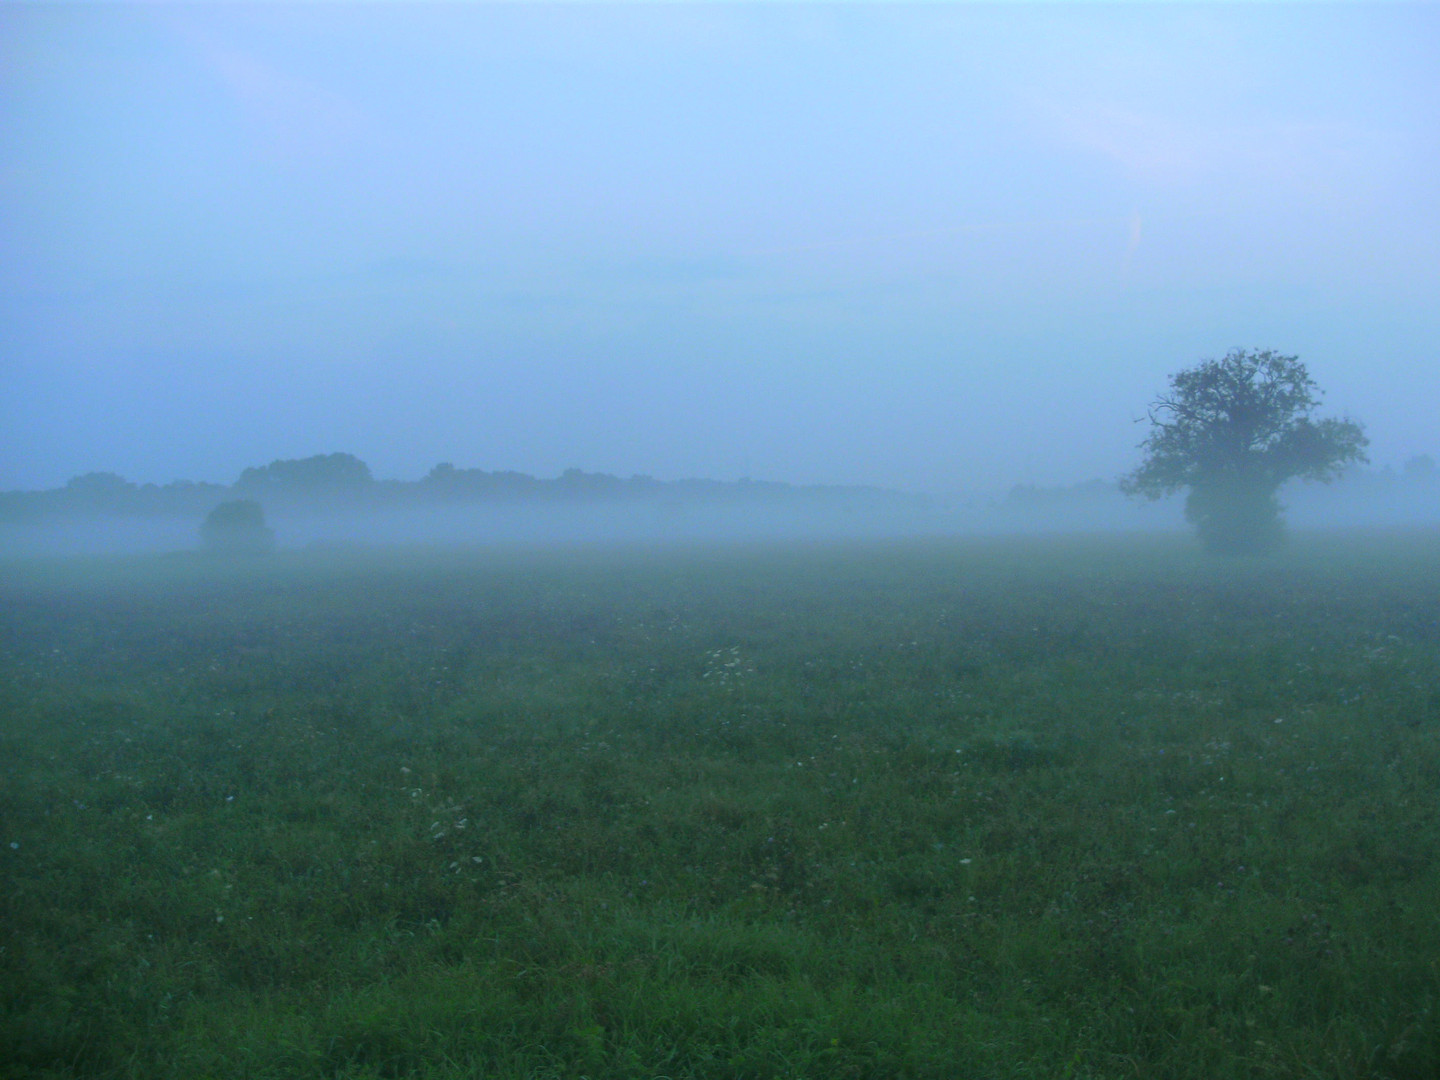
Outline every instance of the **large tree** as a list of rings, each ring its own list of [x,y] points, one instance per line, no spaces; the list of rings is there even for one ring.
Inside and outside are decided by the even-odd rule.
[[[1148,414],[1152,430],[1140,447],[1147,453],[1142,465],[1120,480],[1125,493],[1153,499],[1188,488],[1185,512],[1207,551],[1236,554],[1259,553],[1273,549],[1284,539],[1277,490],[1292,477],[1329,482],[1348,464],[1367,461],[1363,449],[1368,443],[1361,425],[1349,419],[1314,419],[1321,392],[1298,358],[1270,351],[1233,350],[1221,360],[1208,360],[1170,377],[1170,390],[1152,403]]]

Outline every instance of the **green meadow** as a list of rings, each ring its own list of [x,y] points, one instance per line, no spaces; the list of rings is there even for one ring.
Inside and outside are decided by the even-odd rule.
[[[496,550],[304,551],[230,562],[193,555],[6,562],[0,569],[0,1062],[4,1078],[936,1078],[1424,1078],[1440,1070],[1440,536],[1301,536],[1274,559],[1215,561],[1183,537]]]

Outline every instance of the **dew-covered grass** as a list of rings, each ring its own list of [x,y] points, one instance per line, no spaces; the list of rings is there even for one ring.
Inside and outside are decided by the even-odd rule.
[[[507,552],[304,552],[227,564],[191,557],[6,563],[0,585],[0,1075],[19,1078],[400,1077],[1426,1078],[1440,1072],[1440,537],[1301,538],[1276,559],[1217,563],[1181,539],[1033,540]]]

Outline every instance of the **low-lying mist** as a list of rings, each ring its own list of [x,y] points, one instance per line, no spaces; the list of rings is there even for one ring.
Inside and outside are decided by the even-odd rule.
[[[557,546],[586,544],[844,540],[963,535],[1089,534],[1182,531],[1186,528],[1180,497],[1151,503],[1124,498],[1111,483],[1097,482],[1057,488],[1018,486],[1005,493],[985,493],[941,499],[867,499],[739,501],[637,501],[553,500],[483,504],[439,502],[391,505],[331,500],[315,507],[284,499],[263,507],[278,547],[430,545],[447,546]],[[180,551],[199,548],[202,515],[125,514],[96,511],[0,521],[0,554],[11,556],[86,555]],[[1440,526],[1440,485],[1362,474],[1328,485],[1290,484],[1280,495],[1291,532]]]

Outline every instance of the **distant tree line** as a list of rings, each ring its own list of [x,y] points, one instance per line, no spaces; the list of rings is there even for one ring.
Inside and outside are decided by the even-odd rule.
[[[362,489],[374,483],[370,468],[363,461],[348,453],[334,453],[327,455],[317,455],[302,459],[276,460],[265,466],[245,468],[234,486],[239,490],[252,491],[273,490],[299,492],[313,492]]]
[[[417,481],[377,480],[366,463],[349,453],[333,453],[245,468],[233,485],[180,481],[162,485],[133,483],[114,473],[95,472],[71,478],[62,489],[0,492],[0,521],[21,521],[38,517],[95,515],[203,517],[222,503],[239,499],[289,511],[330,510],[341,508],[397,508],[435,504],[511,504],[531,502],[603,502],[646,501],[664,504],[783,504],[918,507],[925,499],[876,487],[806,486],[743,479],[733,482],[692,479],[666,482],[642,474],[625,478],[573,468],[550,480],[515,471],[489,471],[440,463]]]

